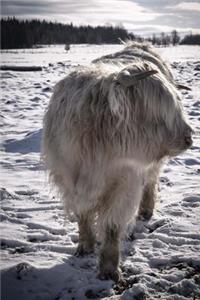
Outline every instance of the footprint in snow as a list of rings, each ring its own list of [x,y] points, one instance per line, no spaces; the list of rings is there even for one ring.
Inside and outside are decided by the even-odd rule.
[[[192,106],[196,107],[200,107],[200,101],[196,101]]]
[[[200,161],[197,159],[189,158],[191,159],[185,159],[184,161],[185,165],[191,166],[196,165],[200,165]]]
[[[16,199],[17,197],[13,194],[12,194],[5,189],[6,188],[1,188],[0,191],[0,200],[3,201],[5,199]]]
[[[198,196],[189,196],[184,198],[183,197],[181,205],[185,207],[199,207],[200,205],[200,197]]]
[[[21,190],[15,191],[16,194],[24,196],[31,196],[35,195],[39,193],[38,191],[31,189],[33,190]]]
[[[190,116],[200,116],[200,113],[196,111],[194,111],[193,110],[188,113]]]
[[[168,177],[163,176],[161,177],[160,178],[160,182],[165,184],[166,186],[170,186],[170,187],[174,185],[169,179]]]
[[[164,218],[161,219],[157,220],[148,225],[149,231],[149,233],[151,233],[155,231],[159,228],[163,227],[165,225],[170,221]]]
[[[23,279],[21,278],[27,277],[27,276],[30,272],[32,268],[31,265],[28,264],[28,263],[22,262],[24,263],[19,263],[15,268],[17,276],[17,279]]]

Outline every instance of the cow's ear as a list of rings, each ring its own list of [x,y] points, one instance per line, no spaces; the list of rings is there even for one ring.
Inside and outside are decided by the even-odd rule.
[[[192,89],[187,86],[180,84],[176,84],[176,87],[181,90],[181,89],[186,90],[192,91],[190,90]]]
[[[142,80],[148,77],[157,73],[159,72],[156,70],[139,71],[132,74],[127,70],[122,70],[118,75],[116,79],[117,82],[122,85],[126,87],[129,87],[133,85],[140,80]]]

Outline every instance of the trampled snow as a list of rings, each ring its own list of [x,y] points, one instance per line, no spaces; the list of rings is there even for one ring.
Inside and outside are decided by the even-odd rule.
[[[62,205],[57,194],[51,190],[40,160],[40,145],[42,129],[42,118],[52,92],[55,83],[69,73],[75,66],[87,64],[95,58],[121,49],[122,45],[73,45],[67,53],[62,45],[33,49],[2,51],[1,65],[30,65],[43,66],[42,72],[23,72],[1,71],[1,119],[0,123],[1,139],[1,172],[0,176],[1,186],[0,194],[1,204],[1,260],[2,300],[50,300],[119,299],[128,300],[156,299],[171,300],[200,299],[200,131],[200,47],[182,46],[157,49],[172,65],[174,73],[179,83],[187,85],[193,90],[182,92],[184,107],[190,123],[195,131],[193,147],[185,153],[169,161],[163,169],[160,179],[160,189],[159,198],[153,218],[148,222],[138,221],[134,230],[122,243],[122,270],[127,283],[126,287],[117,286],[111,281],[102,281],[97,278],[99,244],[96,250],[96,254],[78,258],[73,255],[77,246],[78,238],[77,224],[73,220],[65,220]]]

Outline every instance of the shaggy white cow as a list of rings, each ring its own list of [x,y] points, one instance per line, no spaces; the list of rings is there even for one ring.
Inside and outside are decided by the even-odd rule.
[[[99,265],[100,269],[100,278],[110,278],[116,281],[120,280],[119,261],[119,244],[120,238],[131,219],[135,218],[136,214],[149,219],[152,215],[155,201],[157,181],[161,164],[166,157],[175,156],[188,148],[192,143],[191,130],[184,117],[179,94],[170,69],[148,44],[129,44],[123,51],[99,59],[88,67],[79,67],[56,85],[54,93],[50,101],[44,120],[43,149],[44,159],[53,181],[57,185],[62,196],[67,214],[71,212],[77,216],[79,228],[79,242],[77,250],[78,256],[93,251],[95,242],[94,226],[100,234],[101,232],[102,242]]]

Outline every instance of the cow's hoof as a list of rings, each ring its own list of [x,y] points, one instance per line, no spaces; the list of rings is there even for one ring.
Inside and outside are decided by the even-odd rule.
[[[98,275],[98,278],[101,280],[112,280],[116,283],[118,283],[122,281],[122,279],[121,272],[118,270],[103,270],[105,271],[101,271]]]
[[[151,211],[147,211],[149,210],[141,212],[140,212],[137,218],[139,219],[137,220],[145,221],[149,221],[151,218],[153,214],[153,212]]]
[[[88,255],[94,253],[94,248],[85,247],[83,244],[79,244],[74,254],[76,257],[82,257],[86,255]]]

